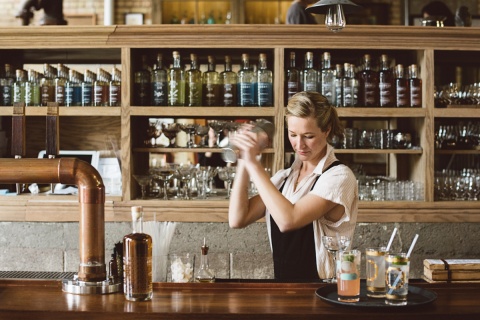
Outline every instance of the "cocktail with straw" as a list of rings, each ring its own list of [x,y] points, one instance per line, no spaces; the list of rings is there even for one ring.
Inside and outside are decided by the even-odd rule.
[[[409,250],[406,254],[404,253],[389,254],[386,258],[386,290],[387,288],[385,303],[389,305],[406,305],[407,303],[408,288],[409,272],[410,256],[418,238],[418,234],[416,234],[413,240]]]
[[[337,283],[335,268],[336,270],[336,255],[337,251],[341,251],[345,250],[349,247],[351,239],[347,236],[339,236],[338,234],[335,236],[322,236],[322,242],[324,246],[327,250],[331,256],[333,260],[333,277],[325,280],[326,282],[331,283]]]
[[[394,238],[398,228],[395,228],[386,247],[376,247],[366,248],[366,282],[367,296],[375,298],[381,298],[385,297],[385,258],[389,251]]]

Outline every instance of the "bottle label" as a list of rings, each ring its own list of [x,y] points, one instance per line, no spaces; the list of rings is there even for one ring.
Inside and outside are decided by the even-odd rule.
[[[24,96],[22,95],[22,91],[20,86],[18,84],[14,84],[14,90],[13,95],[14,93],[14,98],[13,102],[23,102],[24,100]]]
[[[94,101],[95,105],[101,105],[102,103],[103,93],[103,89],[104,89],[102,85],[95,85],[94,88]]]
[[[71,106],[73,102],[73,88],[72,86],[67,84],[66,88],[65,89],[65,103],[67,106]]]
[[[404,107],[408,106],[408,96],[407,87],[403,86],[397,86],[396,93],[396,106],[399,107]]]
[[[134,295],[138,295],[147,294],[152,291],[152,257],[142,256],[137,256],[133,257],[124,257],[124,293],[129,296]]]
[[[223,100],[224,106],[234,106],[235,104],[235,99],[236,85],[234,84],[225,83],[223,86]]]
[[[333,83],[329,82],[323,82],[322,85],[322,95],[324,95],[332,105],[333,103]]]
[[[82,106],[91,106],[92,104],[92,86],[83,84],[82,87]]]
[[[272,106],[273,104],[273,94],[272,83],[266,82],[259,82],[258,85],[258,105],[261,106]]]
[[[421,87],[417,86],[411,86],[410,89],[410,106],[413,107],[421,107],[422,103],[422,94]]]
[[[375,105],[376,103],[376,97],[375,92],[376,94],[377,85],[373,82],[365,82],[364,89],[364,95],[365,105],[370,106]]]
[[[12,87],[8,85],[2,87],[2,105],[7,106],[11,106],[12,104]]]
[[[244,82],[245,83],[239,83],[239,105],[242,106],[253,106],[254,104],[254,87],[252,83],[248,83]]]
[[[59,105],[63,105],[65,101],[65,87],[63,86],[56,86],[55,95],[55,103],[56,101]]]
[[[304,90],[307,91],[317,91],[317,83],[315,82],[305,82],[304,85]]]
[[[380,96],[379,94],[380,102],[380,106],[389,106],[391,105],[393,101],[392,96],[392,84],[388,82],[380,82],[379,85]]]
[[[178,104],[179,100],[179,83],[176,81],[170,81],[169,84],[169,97],[170,105],[174,105]]]
[[[152,85],[152,101],[154,106],[165,106],[167,103],[167,93],[166,95],[167,90],[167,86],[166,82],[153,82]]]
[[[110,85],[109,90],[109,102],[110,106],[115,106],[119,105],[120,99],[119,100],[120,94],[120,86],[118,85]]]
[[[287,82],[287,95],[288,99],[289,99],[299,91],[299,83],[296,81],[291,81]]]

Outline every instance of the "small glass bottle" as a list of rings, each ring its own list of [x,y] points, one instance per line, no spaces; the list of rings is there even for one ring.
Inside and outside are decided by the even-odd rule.
[[[40,78],[40,74],[37,72],[33,70],[29,70],[29,81],[32,87],[31,89],[32,101],[32,106],[40,106],[41,104],[41,99]]]
[[[369,54],[365,54],[363,58],[363,70],[359,74],[359,95],[358,102],[360,106],[369,107],[378,107],[379,85],[378,77],[378,73],[372,68],[371,62],[371,58]]]
[[[334,87],[334,101],[333,105],[336,107],[343,107],[342,94],[342,85],[343,77],[344,73],[342,64],[336,64],[335,72]]]
[[[216,64],[214,56],[208,55],[208,67],[207,71],[203,75],[203,102],[204,106],[220,106],[220,81],[218,72],[216,70]]]
[[[109,86],[108,90],[109,94],[108,105],[111,106],[120,106],[121,104],[121,71],[115,67],[112,70],[111,79],[109,82]]]
[[[381,55],[379,78],[379,107],[392,107],[395,105],[394,98],[394,78],[392,70],[391,71],[389,60],[387,54]]]
[[[230,56],[226,55],[225,58],[225,64],[224,71],[220,73],[220,81],[222,89],[221,90],[221,94],[223,98],[223,106],[237,106],[237,87],[238,77],[236,73],[232,71],[232,62]]]
[[[12,106],[13,104],[13,83],[15,82],[15,78],[10,64],[5,64],[5,72],[4,76],[3,76],[0,81],[1,89],[2,100],[1,98],[1,105],[6,106]]]
[[[192,53],[190,56],[191,63],[190,65],[190,69],[185,72],[186,76],[186,106],[202,106],[202,73],[199,68],[197,55]]]
[[[81,84],[81,105],[84,106],[92,106],[93,104],[93,83],[95,79],[95,76],[93,72],[89,70],[85,70],[83,82]]]
[[[124,279],[124,294],[126,299],[130,301],[144,301],[151,300],[153,295],[152,278],[152,239],[150,235],[143,233],[143,208],[140,206],[135,206],[131,208],[133,232],[123,237],[123,257]]]
[[[401,108],[408,107],[410,102],[409,95],[408,82],[404,75],[404,68],[402,64],[398,64],[395,69],[395,86],[396,100],[395,98],[396,103],[395,107]]]
[[[273,106],[273,74],[272,70],[268,69],[267,62],[267,55],[262,52],[259,56],[259,67],[257,71],[257,89],[258,87],[257,96],[257,105],[261,107],[268,106]]]
[[[353,82],[354,78],[354,74],[352,74],[351,64],[349,63],[344,63],[344,75],[342,81],[342,97],[343,107],[354,107],[354,99],[353,94],[354,86]]]
[[[331,56],[329,52],[324,52],[323,55],[321,74],[321,91],[322,95],[326,97],[331,105],[334,105],[335,92],[334,91],[335,76],[334,71],[331,66]]]
[[[200,267],[198,271],[196,272],[195,279],[198,282],[206,282],[210,283],[215,282],[215,274],[213,269],[209,268],[208,259],[208,251],[209,247],[206,244],[206,240],[204,237],[204,242],[201,248],[201,256]]]
[[[164,66],[163,61],[163,56],[160,52],[157,55],[157,62],[155,67],[151,74],[151,96],[152,94],[151,100],[153,106],[167,106],[167,95],[168,97],[167,88],[167,71]]]
[[[20,69],[16,69],[16,80],[13,85],[13,102],[25,102],[25,85],[26,79],[24,70]]]
[[[139,106],[147,106],[151,103],[150,98],[151,100],[150,86],[151,86],[150,82],[151,76],[147,63],[147,59],[146,55],[142,55],[142,68],[134,73],[134,93],[133,91],[134,99],[134,105]]]
[[[318,73],[316,69],[314,67],[313,52],[307,52],[305,55],[305,66],[303,72],[303,90],[306,91],[311,91],[318,92],[318,87],[317,89],[318,81]]]
[[[54,102],[55,100],[55,87],[53,79],[56,72],[55,68],[48,64],[44,64],[44,75],[40,82],[41,92],[41,100],[42,106],[47,106],[48,102]]]
[[[289,66],[285,72],[285,84],[284,91],[285,95],[284,99],[285,99],[284,103],[287,104],[289,99],[295,94],[300,91],[300,71],[296,67],[296,56],[294,51],[291,51],[289,59]]]
[[[185,72],[181,64],[181,57],[179,51],[175,51],[172,53],[173,57],[173,66],[169,69],[168,76],[168,106],[185,106],[185,95],[186,87]]]
[[[60,106],[65,106],[65,85],[67,81],[68,75],[68,68],[61,64],[58,64],[57,69],[57,76],[54,80],[55,94],[55,102],[57,102],[59,107]]]
[[[422,80],[419,78],[418,73],[418,66],[415,64],[413,64],[409,66],[409,78],[410,100],[410,107],[422,108]]]
[[[105,70],[98,68],[97,73],[97,79],[94,81],[93,86],[94,99],[93,100],[93,105],[98,107],[101,106],[106,106],[108,103],[108,92],[106,92],[107,86],[108,85],[105,76]]]
[[[34,71],[30,68],[27,72],[25,79],[24,88],[24,94],[25,106],[33,106],[33,81],[32,83]]]
[[[255,86],[256,80],[255,73],[250,66],[249,58],[249,54],[242,54],[242,66],[238,73],[238,87],[237,85],[238,105],[241,106],[255,106]]]
[[[69,77],[65,84],[65,106],[69,107],[74,106],[73,100],[74,90],[74,86],[78,84],[75,83],[75,74],[74,76],[75,71],[73,70],[69,70]]]

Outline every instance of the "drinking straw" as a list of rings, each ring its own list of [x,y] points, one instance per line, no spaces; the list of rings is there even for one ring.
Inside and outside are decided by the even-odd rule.
[[[416,234],[409,249],[407,253],[406,258],[409,258],[419,236],[420,235]],[[397,285],[400,280],[401,276],[402,276],[402,272],[401,271],[395,280],[394,283],[392,287],[389,291],[388,294],[392,294],[392,293],[394,289]]]
[[[395,227],[393,231],[389,241],[387,245],[386,250],[388,252],[391,246],[397,231],[397,227]]]

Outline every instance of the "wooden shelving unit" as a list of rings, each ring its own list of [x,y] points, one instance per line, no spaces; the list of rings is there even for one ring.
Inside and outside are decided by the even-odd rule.
[[[79,26],[34,28],[20,27],[0,29],[0,62],[5,63],[15,55],[15,60],[24,63],[51,61],[50,52],[60,63],[92,63],[97,59],[121,65],[122,75],[122,107],[60,107],[60,123],[66,122],[80,133],[74,137],[70,136],[67,128],[61,128],[61,144],[75,145],[82,142],[81,136],[89,132],[86,148],[102,148],[105,132],[117,135],[121,145],[122,179],[123,189],[121,197],[107,197],[106,216],[107,221],[130,221],[128,214],[131,205],[143,205],[148,216],[156,214],[157,219],[176,221],[227,222],[228,200],[221,198],[185,201],[137,200],[138,188],[131,176],[137,168],[136,159],[150,152],[192,152],[186,148],[171,149],[167,148],[147,149],[133,140],[133,132],[137,132],[132,123],[150,117],[196,118],[268,118],[275,122],[276,133],[272,148],[265,153],[273,172],[285,165],[283,75],[286,58],[291,50],[323,52],[329,50],[356,55],[360,52],[387,53],[413,56],[413,62],[420,66],[423,85],[423,108],[412,109],[360,108],[337,108],[340,118],[364,120],[385,120],[391,124],[405,126],[419,134],[420,149],[376,150],[370,149],[338,150],[338,155],[387,155],[392,172],[397,172],[401,165],[408,169],[403,173],[408,179],[423,182],[425,189],[424,202],[360,202],[358,222],[480,222],[480,202],[438,202],[433,200],[435,154],[478,154],[474,151],[437,151],[434,147],[434,131],[436,120],[461,118],[480,118],[480,109],[470,108],[434,109],[434,77],[435,67],[434,54],[436,50],[459,52],[466,51],[479,52],[480,28],[440,28],[381,26],[349,26],[340,33],[331,33],[322,26],[252,25],[153,25],[148,26],[104,26],[85,27]],[[187,52],[211,53],[221,56],[228,53],[251,52],[255,55],[262,50],[268,52],[274,75],[274,107],[265,108],[183,107],[142,107],[131,105],[133,74],[140,53],[161,51],[168,55],[174,48]],[[20,195],[16,196],[0,196],[0,221],[77,221],[78,202],[75,196]],[[46,115],[46,107],[27,107],[27,119],[40,119]],[[31,128],[38,137],[29,145],[41,145],[42,129]],[[0,117],[12,116],[12,107],[0,107]],[[200,148],[199,152],[218,151]]]

